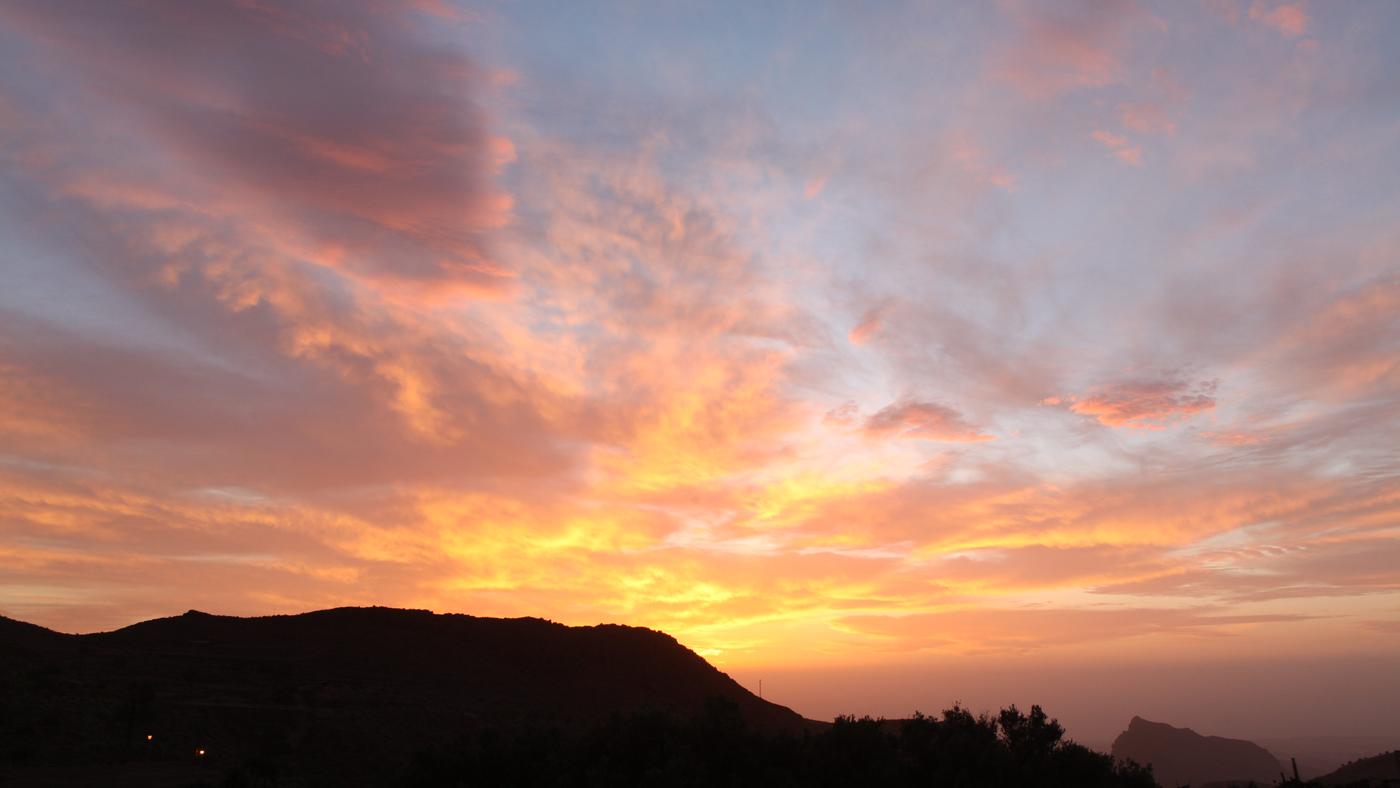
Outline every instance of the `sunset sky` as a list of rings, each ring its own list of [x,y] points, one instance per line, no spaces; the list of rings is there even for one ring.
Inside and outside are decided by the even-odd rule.
[[[108,629],[193,608],[242,616],[366,604],[661,628],[747,684],[807,715],[933,711],[955,700],[1002,701],[947,677],[1004,675],[1036,670],[1116,714],[1150,713],[1154,696],[1120,700],[1157,666],[1245,706],[1307,676],[1323,676],[1337,717],[1400,728],[1397,672],[1383,667],[1400,646],[1400,3],[1369,1],[842,3],[217,2],[0,0],[0,613],[69,632]],[[1278,717],[1172,719],[1243,734]]]

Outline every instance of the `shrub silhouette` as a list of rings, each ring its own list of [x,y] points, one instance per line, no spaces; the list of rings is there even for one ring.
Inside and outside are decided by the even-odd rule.
[[[748,728],[732,703],[715,699],[698,718],[682,721],[660,713],[617,718],[585,732],[531,729],[478,732],[445,749],[419,754],[407,784],[415,786],[837,786],[948,786],[952,788],[1035,786],[1072,788],[1155,788],[1150,771],[1131,764],[1116,767],[1111,757],[1063,739],[1064,729],[1037,706],[1027,716],[1012,706],[994,716],[976,715],[956,705],[937,718],[919,714],[902,722],[843,716],[830,725],[798,736],[765,734]]]

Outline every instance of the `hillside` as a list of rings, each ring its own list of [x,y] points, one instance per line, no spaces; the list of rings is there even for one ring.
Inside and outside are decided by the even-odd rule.
[[[684,719],[700,713],[713,698],[729,702],[748,727],[769,732],[795,732],[810,724],[790,709],[761,700],[669,636],[649,629],[610,625],[576,628],[533,618],[499,619],[382,608],[344,608],[287,616],[237,618],[196,612],[144,622],[109,633],[64,635],[10,619],[0,619],[0,764],[78,764],[136,760],[165,761],[205,750],[204,761],[238,761],[262,752],[288,750],[319,760],[357,762],[356,753],[374,751],[375,763],[355,768],[377,768],[476,728],[595,725],[615,716],[660,712]]]
[[[1393,748],[1400,743],[1400,737],[1379,735],[1324,735],[1263,738],[1253,739],[1275,756],[1281,763],[1287,765],[1291,758],[1296,759],[1303,780],[1314,779],[1334,771],[1344,765]]]
[[[0,618],[0,785],[158,788],[362,786],[582,786],[789,787],[852,785],[1051,788],[1154,788],[1150,773],[1064,739],[1064,729],[1038,706],[977,715],[960,707],[898,721],[845,717],[819,724],[754,696],[670,637],[656,631],[622,626],[569,627],[537,619],[496,619],[381,608],[345,608],[297,615],[244,619],[198,613],[149,621],[110,633],[67,635]]]
[[[1317,782],[1326,786],[1345,786],[1380,785],[1400,783],[1400,750],[1383,753],[1349,763],[1318,779]]]
[[[1276,782],[1283,769],[1273,755],[1252,742],[1215,736],[1203,736],[1191,730],[1134,717],[1125,731],[1116,738],[1112,746],[1112,756],[1119,761],[1131,760],[1151,767],[1158,782],[1167,787],[1216,781],[1256,781],[1268,784]]]

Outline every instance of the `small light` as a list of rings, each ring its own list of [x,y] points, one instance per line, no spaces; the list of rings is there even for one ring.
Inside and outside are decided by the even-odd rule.
[[[148,742],[153,740],[153,735],[151,734],[147,734],[145,738]]]
[[[201,748],[196,750],[196,754],[198,757],[202,757],[206,754],[205,750]]]

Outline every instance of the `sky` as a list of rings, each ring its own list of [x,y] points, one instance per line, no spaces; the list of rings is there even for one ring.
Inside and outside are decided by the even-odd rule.
[[[1399,676],[1385,665],[1400,652],[1400,89],[1400,5],[1378,0],[1257,0],[933,3],[587,3],[255,0],[70,3],[2,0],[0,17],[0,613],[69,632],[100,631],[192,608],[241,616],[367,604],[660,628],[766,696],[812,717],[1059,699],[1072,732],[1110,736],[1137,713],[1224,734],[1400,731]]]

